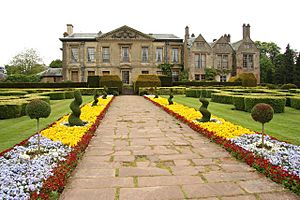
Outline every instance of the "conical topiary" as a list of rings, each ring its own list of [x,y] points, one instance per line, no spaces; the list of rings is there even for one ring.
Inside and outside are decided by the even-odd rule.
[[[94,103],[93,101],[92,106],[97,106],[99,95],[98,91],[96,90],[95,89],[94,96]]]
[[[207,108],[209,104],[209,102],[204,98],[200,98],[199,100],[202,104],[199,110],[202,115],[202,118],[201,119],[197,119],[198,122],[206,122],[210,121],[211,115],[211,114],[207,109]]]
[[[69,125],[72,126],[83,126],[84,124],[82,120],[80,119],[81,109],[80,111],[80,106],[82,103],[82,98],[81,94],[79,90],[76,90],[74,93],[74,101],[72,101],[70,105],[70,110],[71,108],[72,112],[68,119]]]

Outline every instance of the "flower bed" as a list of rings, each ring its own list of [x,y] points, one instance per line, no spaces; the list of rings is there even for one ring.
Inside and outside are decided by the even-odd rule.
[[[0,192],[0,197],[4,199],[48,199],[59,193],[63,190],[67,179],[71,172],[77,166],[77,161],[82,155],[84,150],[87,146],[101,120],[104,116],[112,101],[112,96],[107,99],[100,99],[97,106],[91,107],[91,103],[84,105],[81,109],[82,113],[81,118],[89,123],[83,127],[71,127],[64,125],[67,122],[68,114],[52,124],[41,132],[41,145],[43,154],[38,156],[29,153],[37,149],[37,136],[36,134],[20,143],[12,148],[0,153],[0,183],[1,187]]]
[[[282,184],[300,196],[300,147],[298,146],[289,144],[270,137],[266,137],[267,144],[272,147],[270,150],[258,148],[256,146],[261,139],[261,135],[243,127],[233,124],[215,116],[211,116],[220,123],[210,122],[201,123],[194,120],[202,117],[200,112],[194,109],[175,103],[172,105],[168,105],[167,99],[159,97],[160,98],[154,98],[151,96],[145,96],[145,98],[161,108],[178,119],[186,123],[194,130],[202,134],[218,144],[221,145],[233,155],[239,159],[244,160],[249,165],[253,167],[274,181]]]

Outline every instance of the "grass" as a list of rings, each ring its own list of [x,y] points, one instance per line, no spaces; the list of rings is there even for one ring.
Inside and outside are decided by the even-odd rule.
[[[284,113],[278,113],[274,114],[273,118],[270,122],[265,124],[265,129],[266,133],[280,140],[288,142],[293,144],[300,145],[300,129],[299,125],[300,117],[300,111],[286,106]],[[261,132],[261,124],[253,120],[250,113],[242,111],[233,110],[231,109],[235,107],[233,105],[223,104],[212,102],[209,103],[208,109],[214,116],[220,117],[235,124],[237,124],[255,131]],[[178,95],[174,97],[174,101],[178,103],[186,105],[186,106],[196,108],[198,111],[201,104],[197,98],[186,97],[183,95]]]
[[[31,119],[27,116],[22,116],[24,117],[10,119],[0,120],[0,152],[15,145],[16,144],[24,140],[35,133],[36,133],[36,120]],[[62,116],[71,112],[69,106],[73,99],[67,99],[63,100],[50,100],[51,109],[51,113],[49,117],[40,119],[40,129],[47,127],[50,124],[54,122]],[[83,100],[83,104],[82,105],[93,100],[93,96],[82,96]]]

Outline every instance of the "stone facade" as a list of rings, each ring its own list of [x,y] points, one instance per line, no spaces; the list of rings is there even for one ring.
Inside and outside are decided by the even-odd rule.
[[[69,23],[63,38],[60,38],[63,44],[63,79],[78,82],[82,82],[87,81],[87,77],[93,75],[105,75],[109,74],[118,75],[125,84],[132,84],[140,74],[161,74],[162,72],[157,66],[164,63],[173,64],[172,72],[173,80],[177,80],[183,65],[188,72],[190,80],[201,80],[205,79],[205,68],[213,68],[217,69],[218,75],[214,78],[218,81],[228,81],[230,76],[244,72],[253,72],[259,81],[259,52],[250,38],[250,25],[243,25],[243,39],[235,43],[230,43],[230,35],[225,34],[212,43],[208,43],[201,34],[198,37],[190,36],[188,27],[186,27],[184,40],[172,34],[146,34],[127,26],[123,26],[108,33],[73,33],[73,26]]]

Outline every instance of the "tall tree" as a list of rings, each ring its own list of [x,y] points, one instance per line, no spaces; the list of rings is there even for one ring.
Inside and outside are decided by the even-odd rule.
[[[300,84],[300,51],[297,57],[295,66],[294,71],[294,84],[298,85],[299,88]]]
[[[265,55],[273,61],[271,62],[273,62],[276,56],[280,54],[280,52],[281,48],[276,44],[273,42],[266,42],[256,41],[255,43],[256,47],[260,50],[260,54],[263,55]]]
[[[291,49],[289,43],[286,48],[286,50],[284,54],[285,58],[284,61],[285,59],[284,65],[285,63],[285,70],[286,78],[286,82],[283,83],[293,83],[294,81],[294,73],[295,57],[295,51]]]
[[[55,60],[54,60],[50,63],[49,67],[54,68],[62,68],[62,60],[58,59]]]
[[[274,69],[275,67],[271,59],[265,55],[261,55],[260,58],[260,69],[261,67],[260,74],[261,82],[264,83],[273,83],[274,79],[273,80],[274,73]]]
[[[281,84],[286,83],[287,80],[285,66],[285,55],[283,54],[278,54],[274,59],[274,83],[277,84]]]
[[[6,65],[7,72],[9,75],[12,74],[22,74],[29,75],[38,73],[44,70],[46,68],[45,67],[41,58],[36,50],[31,48],[32,49],[26,49],[14,56],[10,62],[9,65]]]

